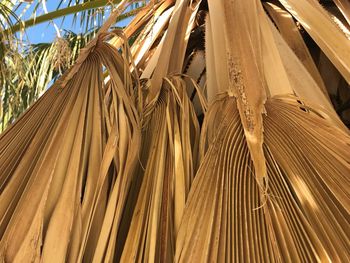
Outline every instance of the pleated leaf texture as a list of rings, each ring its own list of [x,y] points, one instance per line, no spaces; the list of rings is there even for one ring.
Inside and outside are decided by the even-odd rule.
[[[349,81],[349,41],[318,1],[305,0],[305,8],[295,0],[267,1],[252,0],[218,1],[164,0],[150,3],[139,12],[124,30],[108,30],[118,14],[128,6],[124,0],[96,36],[82,52],[76,63],[34,104],[0,136],[0,262],[348,262],[350,258],[350,133],[338,116],[330,100],[323,70],[319,69],[295,21],[303,26],[339,77]],[[343,22],[347,24],[349,11],[346,1],[334,1]],[[134,40],[130,48],[128,44],[130,37]]]

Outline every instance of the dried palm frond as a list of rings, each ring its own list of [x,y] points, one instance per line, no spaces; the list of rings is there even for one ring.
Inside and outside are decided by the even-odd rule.
[[[337,31],[336,40],[330,40],[328,28],[335,28],[319,4],[306,0],[308,10],[302,8],[297,0],[281,0],[286,8],[269,1],[263,5],[260,0],[214,1],[166,0],[148,3],[124,30],[107,31],[128,3],[123,1],[97,35],[81,52],[74,65],[26,112],[0,136],[0,257],[7,262],[39,261],[46,262],[274,262],[311,262],[350,261],[349,203],[350,197],[350,136],[328,98],[329,84],[342,83],[348,74],[345,55],[347,51],[336,43],[345,37]],[[300,32],[292,16],[304,26],[319,46],[340,71],[330,77],[324,76],[328,65],[319,70],[319,63],[314,61],[315,53]],[[321,29],[311,14],[320,16],[327,27]]]
[[[206,123],[214,127],[212,131],[202,131],[202,142],[208,145],[205,155],[192,186],[186,206],[177,241],[176,262],[201,261],[225,262],[262,261],[340,261],[349,258],[349,221],[348,194],[349,182],[347,177],[349,169],[349,137],[340,130],[335,130],[317,115],[307,111],[299,104],[292,99],[272,99],[267,101],[266,106],[267,114],[264,118],[264,150],[267,166],[268,190],[265,197],[261,197],[260,188],[256,180],[253,163],[246,143],[235,100],[227,95],[216,100],[208,111]],[[324,145],[324,141],[333,142],[328,146]],[[327,170],[321,167],[327,162]]]
[[[258,1],[242,2],[236,1],[234,8],[225,7],[229,14],[246,13],[239,19],[243,20],[255,13],[256,20],[242,21],[247,27],[236,29],[231,23],[229,34],[234,40],[225,42],[227,53],[223,52],[231,80],[236,91],[228,86],[226,92],[217,95],[206,116],[201,132],[201,156],[204,156],[190,191],[177,239],[175,262],[201,261],[222,262],[263,261],[337,261],[349,259],[349,239],[349,211],[346,204],[349,200],[349,181],[346,176],[349,172],[349,138],[334,111],[317,84],[313,84],[312,79],[302,64],[289,49],[275,30],[268,22]],[[251,98],[265,98],[257,91],[261,86],[271,97],[266,100],[262,126],[264,133],[262,149],[258,158],[262,155],[265,161],[266,175],[256,169],[262,168],[254,160],[254,145],[249,148],[249,142],[252,138],[245,125],[250,124],[246,114],[242,114],[240,103],[256,110]],[[209,11],[210,17],[207,22],[208,31],[215,32],[225,21],[216,26],[212,18],[219,9],[209,2]],[[217,57],[215,52],[222,52],[212,47],[213,38],[206,35],[206,55],[213,58]],[[216,65],[209,65],[207,60],[207,80],[214,80],[218,77]],[[307,82],[296,82],[297,78],[311,79]],[[255,27],[259,27],[264,34],[259,36]],[[309,100],[315,107],[309,106],[302,98]],[[233,60],[227,54],[237,52]],[[255,76],[248,75],[254,72],[254,66],[257,73]],[[245,65],[237,62],[248,60]],[[246,50],[252,47],[250,55]],[[322,108],[331,111],[326,114]],[[298,94],[299,98],[288,94]],[[242,38],[248,40],[241,44]],[[262,184],[260,175],[264,175]],[[274,66],[267,63],[274,61]],[[257,84],[260,78],[262,85]],[[251,78],[255,78],[255,85]]]
[[[128,71],[129,61],[125,61],[117,51],[103,42],[103,33],[98,39],[83,52],[84,59],[78,68],[73,67],[69,73],[65,75],[63,81],[58,81],[15,125],[10,127],[1,137],[1,165],[4,169],[1,174],[2,179],[1,210],[1,255],[4,261],[21,262],[25,259],[60,262],[66,259],[74,262],[81,259],[90,260],[104,252],[103,247],[114,250],[116,236],[104,240],[111,230],[110,221],[118,228],[135,167],[138,159],[138,150],[141,138],[139,117],[135,106],[134,89],[135,79]],[[103,64],[110,73],[111,78],[105,86],[102,68]],[[114,254],[107,253],[106,257],[113,260]],[[95,250],[97,243],[100,248]],[[20,140],[14,140],[18,135]],[[55,254],[54,260],[51,253]]]
[[[331,18],[317,1],[309,0],[301,2],[294,0],[278,0],[289,11],[292,16],[296,18],[332,62],[347,81],[349,84],[350,80],[350,66],[349,55],[350,45],[346,36],[331,19]]]
[[[165,82],[155,104],[145,109],[144,117],[143,143],[141,157],[141,165],[137,176],[140,181],[140,189],[122,256],[120,260],[124,262],[131,258],[138,262],[168,262],[172,260],[175,249],[176,238],[183,211],[188,194],[197,166],[199,138],[199,125],[194,111],[186,92],[186,83],[179,77],[173,77]]]
[[[24,116],[2,136],[1,152],[3,171],[1,175],[3,179],[1,200],[2,214],[1,218],[2,236],[2,257],[9,261],[20,261],[26,258],[41,259],[47,262],[55,252],[57,262],[66,258],[74,261],[79,259],[92,257],[97,241],[104,239],[103,235],[111,226],[95,222],[112,220],[117,227],[124,206],[128,187],[132,179],[133,170],[138,160],[138,145],[140,145],[140,123],[133,99],[133,84],[131,76],[125,75],[126,65],[116,50],[105,44],[99,42],[92,53],[88,56],[74,76],[62,87],[59,82]],[[104,89],[102,66],[103,64],[111,74],[111,79]],[[21,136],[20,140],[13,141],[13,136]],[[104,90],[109,91],[109,96],[105,98]],[[43,243],[43,250],[40,256],[41,243]],[[112,195],[107,197],[107,191],[111,191]],[[113,247],[114,240],[108,240]],[[32,205],[27,207],[28,199]],[[17,240],[14,244],[8,240]],[[22,189],[19,193],[14,189]],[[116,149],[120,149],[118,155]]]
[[[171,22],[160,51],[159,61],[154,70],[153,76],[147,89],[147,96],[144,100],[146,104],[143,116],[145,130],[143,139],[144,143],[142,148],[141,161],[145,170],[140,182],[140,191],[137,199],[128,234],[120,260],[124,262],[130,259],[137,262],[171,262],[175,251],[176,237],[186,200],[197,165],[197,155],[199,140],[199,125],[192,105],[187,94],[187,86],[185,81],[178,77],[166,78],[169,73],[181,73],[186,45],[187,35],[192,25],[191,20],[195,15],[199,5],[195,2],[189,7],[189,1],[180,1],[175,4]],[[176,43],[175,36],[186,40]]]
[[[283,38],[299,59],[317,83],[326,96],[328,96],[327,91],[320,74],[305,43],[291,15],[287,11],[272,3],[267,2],[263,4],[268,13],[272,18],[278,29]]]

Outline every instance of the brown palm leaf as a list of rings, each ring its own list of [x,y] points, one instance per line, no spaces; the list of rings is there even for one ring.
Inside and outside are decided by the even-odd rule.
[[[331,84],[349,81],[348,42],[322,6],[312,0],[299,1],[293,0],[268,1],[263,4],[258,0],[217,1],[162,0],[149,2],[124,30],[107,30],[128,5],[128,1],[122,1],[98,34],[81,53],[75,65],[11,126],[0,137],[0,257],[3,262],[270,262],[346,262],[350,260],[349,194],[350,184],[350,144],[349,131],[341,121],[328,96]],[[320,64],[314,60],[315,54],[293,18],[301,24],[314,40],[314,45],[326,55]],[[336,2],[345,17],[340,21],[346,21],[348,10],[341,0]],[[327,70],[333,62],[335,67],[331,75]]]

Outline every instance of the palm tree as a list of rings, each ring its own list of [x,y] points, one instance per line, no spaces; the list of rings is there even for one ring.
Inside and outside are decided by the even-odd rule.
[[[21,2],[15,4],[14,1],[3,0],[1,3],[1,16],[5,19],[1,19],[1,25],[0,30],[4,36],[2,43],[2,72],[7,74],[1,87],[2,101],[2,111],[0,123],[0,131],[2,131],[10,124],[34,102],[46,89],[49,84],[54,80],[61,76],[64,71],[73,64],[79,52],[90,39],[95,36],[96,32],[102,24],[104,17],[110,8],[119,1],[109,1],[105,0],[91,1],[68,1],[63,8],[64,1],[58,1],[56,11],[48,12],[46,6],[46,0],[36,1],[29,1],[25,4]],[[31,44],[29,39],[26,39],[26,30],[31,27],[45,22],[53,25],[56,29],[57,35],[56,39],[49,43],[45,43]],[[79,27],[83,29],[83,33],[77,34],[69,30],[60,31],[52,19],[61,18],[65,19],[69,15],[73,16],[73,25],[78,23]],[[129,7],[129,10],[116,19],[119,21],[132,16],[144,6],[137,1]],[[26,13],[33,12],[30,19],[23,21],[17,16],[15,12],[19,13],[22,18]],[[44,9],[45,13],[39,16],[35,14],[40,7]],[[15,33],[21,32],[20,36]]]
[[[348,8],[340,0],[330,8],[312,0],[299,1],[295,0],[266,1],[251,0],[229,1],[205,0],[199,1],[177,0],[152,1],[139,11],[125,29],[111,27],[128,6],[129,2],[125,0],[118,4],[93,38],[81,49],[74,62],[36,102],[0,135],[0,257],[5,262],[233,262],[258,261],[346,262],[350,258],[349,207],[350,141],[349,132],[331,102],[333,91],[329,83],[339,87],[335,93],[341,101],[346,95],[337,91],[348,87],[350,63],[348,55],[350,48],[346,33]]]

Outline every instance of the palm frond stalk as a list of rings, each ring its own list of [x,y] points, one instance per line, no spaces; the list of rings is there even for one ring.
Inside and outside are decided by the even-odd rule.
[[[350,140],[348,128],[344,125],[331,102],[329,82],[333,79],[338,84],[348,81],[347,43],[342,32],[322,6],[306,0],[307,8],[302,8],[298,1],[286,0],[261,2],[257,0],[217,1],[164,0],[150,3],[140,11],[124,30],[109,29],[128,4],[122,1],[94,38],[81,51],[74,64],[14,123],[0,135],[0,257],[3,262],[302,262],[347,262],[350,258],[350,180]],[[324,76],[325,68],[332,67],[337,77]],[[306,37],[312,37],[316,49],[311,49]],[[317,56],[328,59],[321,69]],[[298,31],[302,25],[309,34]],[[316,24],[318,17],[325,25]]]

